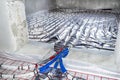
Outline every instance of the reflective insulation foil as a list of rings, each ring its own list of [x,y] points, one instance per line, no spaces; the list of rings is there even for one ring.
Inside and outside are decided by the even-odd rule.
[[[59,8],[61,9],[56,9],[49,11],[44,12],[40,11],[33,14],[27,16],[28,25],[29,37],[30,40],[37,41],[48,42],[53,43],[62,41],[62,44],[67,45],[71,47],[82,48],[92,48],[101,49],[105,50],[114,51],[117,34],[118,28],[118,21],[119,19],[118,14],[113,11],[105,10],[89,10],[83,9],[85,10],[77,9],[65,9]]]

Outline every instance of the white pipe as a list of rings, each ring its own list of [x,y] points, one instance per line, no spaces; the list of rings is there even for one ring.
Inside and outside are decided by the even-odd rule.
[[[34,70],[35,66],[35,65],[22,66],[16,66],[4,65],[5,64],[1,65],[2,66],[0,68],[5,69],[12,70],[16,70],[16,69],[20,70],[24,69],[22,70]]]
[[[29,78],[34,76],[34,72],[28,72],[30,73],[21,74],[17,75],[19,74],[15,75],[16,74],[12,75],[4,74],[1,75],[2,79],[6,79],[6,78],[10,79],[13,78],[11,79],[18,78]]]

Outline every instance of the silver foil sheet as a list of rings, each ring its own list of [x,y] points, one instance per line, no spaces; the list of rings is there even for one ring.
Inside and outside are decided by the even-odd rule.
[[[118,15],[113,13],[107,12],[101,11],[103,10],[98,11],[86,10],[77,10],[76,12],[71,10],[72,9],[61,9],[58,11],[51,11],[42,13],[38,12],[27,17],[28,21],[29,39],[31,40],[49,42],[56,42],[63,41],[63,44],[66,45],[75,47],[80,48],[93,48],[109,50],[113,51],[115,47],[116,37],[117,37],[118,25]]]

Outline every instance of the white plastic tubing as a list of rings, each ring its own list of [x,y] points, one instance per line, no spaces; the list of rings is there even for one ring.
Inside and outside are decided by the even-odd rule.
[[[29,78],[34,76],[35,75],[34,68],[35,70],[35,65],[21,66],[13,66],[1,64],[0,67],[1,69],[5,69],[13,71],[16,70],[28,70],[33,71],[28,73],[22,74],[11,74],[13,75],[9,74],[5,74],[1,73],[0,76],[0,78],[5,79],[6,78],[10,78],[8,79],[13,78],[22,78],[20,77],[24,78],[28,78],[29,76]]]

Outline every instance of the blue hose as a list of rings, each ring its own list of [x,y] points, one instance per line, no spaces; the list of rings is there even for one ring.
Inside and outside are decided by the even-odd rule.
[[[42,73],[46,73],[50,71],[51,69],[50,64],[51,66],[54,62],[55,64],[54,65],[54,69],[57,69],[58,65],[60,65],[60,69],[62,73],[65,73],[67,71],[63,63],[62,57],[63,58],[64,58],[68,55],[69,51],[69,50],[70,49],[66,48],[60,52],[56,57],[43,66],[39,68],[39,72]]]

